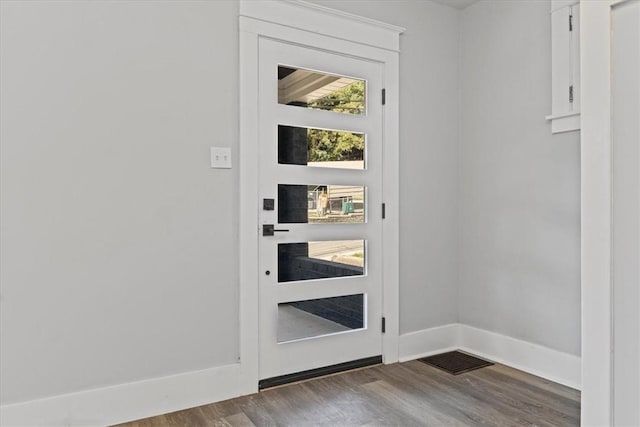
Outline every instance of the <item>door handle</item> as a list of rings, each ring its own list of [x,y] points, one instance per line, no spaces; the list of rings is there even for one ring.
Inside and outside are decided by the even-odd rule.
[[[265,236],[274,236],[275,231],[276,232],[289,232],[289,230],[287,229],[276,229],[274,228],[274,224],[263,224],[262,229],[262,235]]]

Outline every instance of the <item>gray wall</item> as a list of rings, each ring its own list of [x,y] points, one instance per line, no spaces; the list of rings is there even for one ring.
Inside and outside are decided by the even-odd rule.
[[[209,146],[230,146],[237,155],[238,38],[236,1],[128,2],[1,2],[1,7],[1,185],[0,400],[3,404],[233,363],[238,353],[238,315],[237,208],[238,170],[209,169]],[[401,332],[409,332],[456,321],[456,277],[457,81],[458,11],[428,2],[354,2],[329,5],[409,28],[402,38],[401,119]]]
[[[580,354],[580,207],[579,132],[552,135],[544,117],[550,113],[551,101],[549,2],[540,1],[481,1],[467,8],[461,14],[460,85],[460,247],[459,318],[462,323],[500,333],[576,355]]]
[[[458,121],[458,58],[459,10],[427,1],[369,1],[315,0],[315,3],[404,27],[406,31],[401,37],[400,78],[400,332],[405,333],[457,322],[457,239]]]
[[[32,2],[1,2],[1,180],[0,399],[2,404],[227,364],[235,362],[238,353],[237,170],[209,169],[209,146],[230,146],[237,155],[238,113],[237,3],[229,1],[140,2]],[[553,135],[543,118],[550,109],[550,37],[547,2],[481,2],[461,12],[427,1],[316,1],[322,4],[408,28],[401,38],[401,249],[401,333],[405,333],[459,321],[575,354],[579,353],[579,181],[577,133]]]
[[[236,153],[238,129],[237,3],[226,1],[200,2],[1,2],[1,7],[1,236],[1,341],[0,350],[1,400],[2,404],[232,363],[236,362],[238,350],[237,170],[214,170],[209,168],[209,145],[231,146]]]

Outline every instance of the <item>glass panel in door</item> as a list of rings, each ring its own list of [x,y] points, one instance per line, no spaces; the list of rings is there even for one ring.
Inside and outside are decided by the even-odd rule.
[[[382,224],[378,208],[381,204],[382,158],[382,106],[370,101],[369,93],[381,91],[382,69],[381,64],[264,39],[260,41],[259,113],[260,121],[260,197],[269,201],[260,213],[261,231],[259,253],[261,274],[260,289],[260,377],[264,379],[381,354],[381,333],[379,328],[381,313],[381,294]]]
[[[365,306],[365,296],[360,294],[333,297],[283,303],[278,303],[278,343],[287,342],[347,332],[364,328],[365,324],[364,310]]]
[[[366,188],[362,186],[320,184],[316,185],[294,184],[278,184],[278,222],[282,224],[300,223],[319,224],[352,224],[365,222],[365,198]]]
[[[366,261],[364,240],[345,240],[341,241],[328,241],[293,243],[278,243],[278,283],[298,281],[316,280],[345,277],[360,276],[365,275],[365,265]]]
[[[363,133],[355,132],[310,128],[282,125],[278,125],[278,164],[302,165],[313,167],[341,168],[365,170],[365,137]]]
[[[358,115],[365,114],[366,110],[365,94],[366,90],[364,80],[339,75],[293,67],[278,65],[278,78],[277,83],[279,104],[292,105],[298,107],[328,111],[340,113]]]

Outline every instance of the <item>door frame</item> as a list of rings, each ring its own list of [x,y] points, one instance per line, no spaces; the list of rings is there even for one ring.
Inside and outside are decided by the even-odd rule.
[[[614,269],[618,255],[614,253],[614,228],[620,225],[614,222],[613,210],[614,202],[612,188],[614,177],[612,127],[612,51],[612,10],[632,0],[585,1],[580,0],[581,15],[580,19],[582,95],[581,108],[581,253],[582,332],[581,424],[586,426],[607,425],[616,425],[616,409],[621,403],[615,392],[617,384],[615,378],[621,368],[615,362],[620,349],[616,350],[615,341],[616,323]]]
[[[379,62],[384,66],[383,86],[387,90],[383,114],[383,156],[382,191],[387,214],[382,224],[383,258],[382,263],[382,312],[386,319],[386,331],[382,336],[382,348],[383,364],[398,362],[399,312],[399,76],[399,36],[405,29],[301,1],[283,0],[258,1],[240,0],[239,29],[240,90],[239,103],[240,126],[239,131],[239,255],[239,357],[242,389],[247,393],[257,392],[259,377],[259,307],[258,240],[260,225],[259,221],[258,154],[258,43],[260,38],[269,38],[306,47],[325,50]]]

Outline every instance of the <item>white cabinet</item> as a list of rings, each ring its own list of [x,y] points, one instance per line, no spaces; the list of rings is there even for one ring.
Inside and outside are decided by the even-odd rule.
[[[551,0],[552,53],[552,96],[551,115],[545,117],[552,123],[552,133],[571,131],[580,129],[580,33],[579,27],[580,23],[580,6],[576,0]]]

